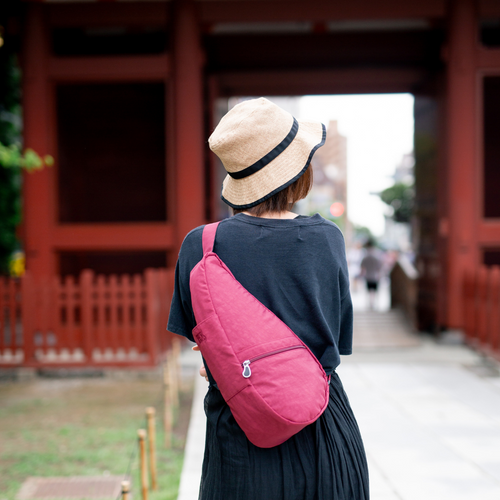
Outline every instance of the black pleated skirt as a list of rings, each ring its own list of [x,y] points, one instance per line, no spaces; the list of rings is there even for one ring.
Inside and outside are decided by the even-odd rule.
[[[217,389],[211,386],[205,398],[205,410],[207,417],[206,443],[199,500],[369,500],[368,471],[364,448],[356,421],[339,377],[333,372],[331,379],[329,404],[320,418],[279,446],[265,449],[251,444],[234,419],[228,406]]]

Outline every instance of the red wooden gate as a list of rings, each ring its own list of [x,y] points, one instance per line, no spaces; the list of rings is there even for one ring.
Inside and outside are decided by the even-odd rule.
[[[481,266],[477,271],[468,273],[464,277],[462,294],[464,322],[464,328],[468,342],[477,348],[495,357],[500,359],[500,270],[499,266],[487,267]]]
[[[83,271],[77,282],[73,277],[44,279],[36,281],[28,273],[20,280],[0,278],[0,366],[59,366],[63,367],[74,366],[153,366],[157,364],[170,344],[171,334],[165,330],[173,287],[173,269],[148,269],[141,275],[97,276],[90,270]]]

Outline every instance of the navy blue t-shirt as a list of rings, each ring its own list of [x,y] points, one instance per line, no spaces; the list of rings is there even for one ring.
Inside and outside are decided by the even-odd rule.
[[[264,219],[240,213],[220,222],[215,239],[214,250],[242,285],[286,324],[302,339],[320,361],[328,375],[340,364],[340,354],[347,355],[352,353],[352,333],[353,319],[343,235],[336,225],[317,214],[311,217],[300,216],[294,219]],[[184,241],[180,251],[175,274],[175,286],[168,323],[168,330],[194,341],[192,331],[196,324],[191,302],[189,283],[190,273],[193,268],[202,258],[202,234],[204,225],[189,232]]]

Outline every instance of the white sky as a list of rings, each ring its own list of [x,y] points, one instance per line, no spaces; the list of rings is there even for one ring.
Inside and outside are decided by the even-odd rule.
[[[391,176],[404,155],[413,151],[413,104],[414,100],[412,94],[378,94],[370,95],[305,96],[300,99],[300,119],[309,119],[323,122],[327,127],[330,120],[337,120],[340,133],[347,137],[348,193],[348,216],[352,222],[369,227],[375,235],[382,235],[384,228],[383,214],[386,206],[381,202],[378,196],[370,195],[370,192],[378,192],[394,183]]]

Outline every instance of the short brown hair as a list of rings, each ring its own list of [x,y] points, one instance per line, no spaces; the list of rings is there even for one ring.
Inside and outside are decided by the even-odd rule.
[[[280,191],[261,203],[251,208],[245,209],[233,209],[234,214],[246,211],[255,216],[260,216],[269,212],[284,212],[290,210],[296,202],[306,197],[313,185],[313,176],[312,167],[310,164],[306,171],[294,182],[287,187]]]

